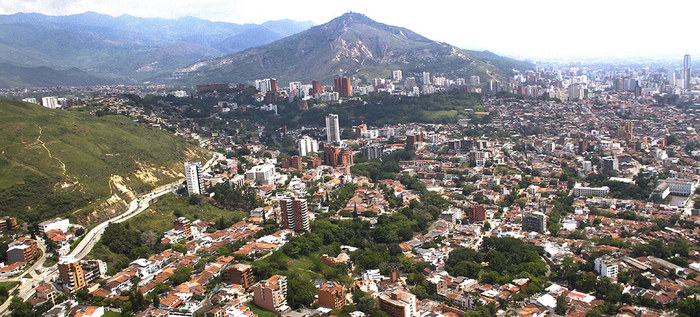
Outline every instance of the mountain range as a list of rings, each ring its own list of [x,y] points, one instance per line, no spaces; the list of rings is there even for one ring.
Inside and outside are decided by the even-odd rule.
[[[68,80],[68,84],[81,85],[88,83],[130,83],[143,82],[195,62],[234,53],[248,48],[263,45],[307,29],[314,24],[309,21],[302,22],[290,20],[271,21],[260,24],[240,24],[211,21],[190,17],[176,19],[142,18],[125,15],[116,17],[90,12],[65,16],[50,16],[34,13],[20,13],[0,16],[0,87],[66,85],[66,80],[52,80],[31,74],[20,75],[24,69],[32,70],[38,67],[49,67],[48,72],[57,73],[82,71],[89,80],[76,81]]]
[[[419,76],[425,71],[450,77],[480,76],[482,80],[506,78],[516,69],[531,69],[532,64],[496,55],[490,52],[461,49],[445,43],[434,41],[405,28],[379,23],[362,14],[349,12],[317,27],[310,21],[277,20],[258,24],[240,24],[209,21],[191,17],[174,19],[142,18],[125,15],[116,17],[90,12],[81,14],[65,16],[50,16],[34,13],[21,13],[0,16],[0,87],[74,86],[117,83],[124,84],[150,83],[193,84],[220,82],[249,82],[258,78],[276,77],[282,82],[320,80],[327,83],[337,76],[349,76],[360,82],[367,82],[376,77],[388,77],[393,69],[402,69],[407,76]]]
[[[532,64],[500,56],[487,51],[476,51],[461,49],[445,43],[434,41],[405,28],[379,23],[362,14],[349,12],[326,23],[265,45],[252,48],[226,56],[198,62],[175,72],[171,78],[180,83],[191,84],[222,81],[248,81],[258,78],[275,77],[282,82],[320,80],[327,83],[337,76],[350,76],[364,83],[375,77],[384,78],[390,76],[392,70],[399,69],[408,75],[414,74],[419,75],[424,71],[454,77],[480,76],[482,80],[494,78],[501,79],[510,75],[513,69],[531,69]]]

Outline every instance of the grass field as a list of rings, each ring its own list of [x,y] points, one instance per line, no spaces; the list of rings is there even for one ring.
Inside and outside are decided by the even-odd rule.
[[[166,194],[153,204],[146,210],[137,216],[126,222],[132,227],[142,232],[152,230],[158,232],[163,232],[173,228],[173,223],[177,218],[176,214],[191,219],[199,219],[214,222],[221,217],[228,219],[235,217],[242,218],[247,217],[248,214],[240,211],[230,211],[218,208],[206,202],[196,205],[191,205],[188,198],[179,196],[172,194]]]
[[[101,316],[106,317],[120,317],[121,315],[120,313],[111,311],[105,311],[103,315]]]
[[[0,288],[3,289],[7,290],[9,292],[11,289],[20,284],[19,282],[0,282]],[[0,296],[0,304],[2,304],[6,301],[8,297],[4,296]]]
[[[37,176],[51,189],[44,195],[49,195],[51,191],[61,191],[61,199],[53,199],[58,203],[76,196],[81,197],[78,208],[108,197],[117,190],[110,181],[114,175],[119,176],[122,184],[135,191],[140,192],[178,179],[183,171],[182,163],[189,160],[207,160],[207,152],[194,142],[159,129],[136,123],[124,116],[108,116],[98,117],[82,111],[48,109],[41,106],[17,101],[0,100],[0,205],[4,205],[3,213],[16,216],[31,222],[37,222],[44,219],[43,215],[36,215],[26,212],[28,205],[32,207],[42,201],[41,197],[32,197],[48,191],[31,191],[21,188],[28,177]],[[83,215],[77,214],[72,216],[77,223]],[[16,193],[31,192],[30,197],[21,196]],[[71,205],[69,209],[76,210],[75,206]]]
[[[257,315],[259,317],[276,317],[277,315],[276,313],[266,310],[256,305],[252,302],[248,302],[250,303],[245,304],[245,306],[249,307],[253,313]]]

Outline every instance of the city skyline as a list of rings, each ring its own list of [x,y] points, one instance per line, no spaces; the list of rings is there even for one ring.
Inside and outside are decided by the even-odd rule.
[[[0,1],[0,13],[34,12],[51,15],[77,14],[89,11],[116,16],[125,14],[141,17],[177,18],[191,16],[203,19],[236,23],[260,23],[271,20],[288,19],[303,21],[310,20],[319,25],[349,11],[359,12],[384,23],[407,28],[431,39],[474,50],[487,50],[521,59],[540,60],[587,58],[667,58],[685,54],[700,55],[700,43],[690,41],[683,30],[693,29],[690,13],[700,8],[700,4],[669,1],[662,6],[624,1],[614,3],[595,1],[583,5],[546,1],[525,2],[507,1],[498,4],[475,2],[457,2],[435,7],[398,6],[361,0],[351,3],[327,3],[320,1],[306,1],[302,7],[315,9],[310,11],[300,11],[298,4],[278,1],[262,10],[256,4],[242,1],[227,1],[211,0],[194,4],[186,1],[169,1],[167,6],[163,1],[138,2],[129,0],[115,4],[89,0],[72,1]],[[678,7],[686,8],[679,13]],[[490,14],[476,14],[483,11]]]

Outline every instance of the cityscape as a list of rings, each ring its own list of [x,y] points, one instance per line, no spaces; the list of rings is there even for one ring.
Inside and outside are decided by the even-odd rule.
[[[322,25],[307,25],[289,20],[281,23],[293,34],[274,33],[270,23],[256,24],[245,30],[249,47],[222,53],[179,62],[139,57],[140,64],[108,73],[96,66],[64,71],[54,67],[0,64],[0,268],[0,316],[298,317],[309,316],[391,317],[700,316],[700,135],[700,73],[691,54],[680,51],[674,59],[642,62],[524,61],[487,52],[462,49],[428,39],[409,30],[377,22],[360,13],[348,12]],[[22,13],[0,16],[0,29],[23,27]],[[216,38],[216,23],[185,31],[187,36]],[[185,19],[159,19],[157,27],[172,31]],[[40,68],[45,77],[9,76],[10,68],[26,75]],[[45,25],[70,16],[36,15]],[[231,23],[223,33],[239,30]],[[134,45],[132,55],[146,48]]]

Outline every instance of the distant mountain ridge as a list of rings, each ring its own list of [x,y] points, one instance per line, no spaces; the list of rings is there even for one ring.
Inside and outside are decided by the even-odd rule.
[[[404,76],[420,73],[424,71],[458,77],[477,75],[483,80],[494,78],[502,79],[510,75],[512,69],[531,69],[534,65],[513,59],[499,56],[487,51],[473,51],[457,48],[448,44],[434,41],[405,28],[379,23],[362,14],[350,12],[323,24],[263,46],[251,48],[241,52],[197,63],[181,69],[174,73],[175,82],[191,84],[222,81],[250,81],[257,78],[275,77],[283,82],[295,80],[323,80],[325,84],[331,82],[332,78],[340,75],[353,76],[367,80],[376,77],[388,77],[392,69],[400,69],[404,71]]]
[[[116,17],[90,12],[65,16],[51,16],[35,13],[20,13],[9,15],[0,15],[0,64],[0,73],[8,73],[7,65],[17,67],[64,69],[77,68],[90,76],[117,79],[121,82],[142,82],[198,61],[234,53],[248,48],[266,44],[304,30],[313,25],[309,20],[303,22],[288,20],[271,21],[260,24],[240,24],[210,21],[192,17],[185,17],[177,19],[142,18],[125,15]],[[22,81],[23,86],[40,86],[45,83],[37,77]],[[14,82],[5,79],[0,75],[0,82]]]

